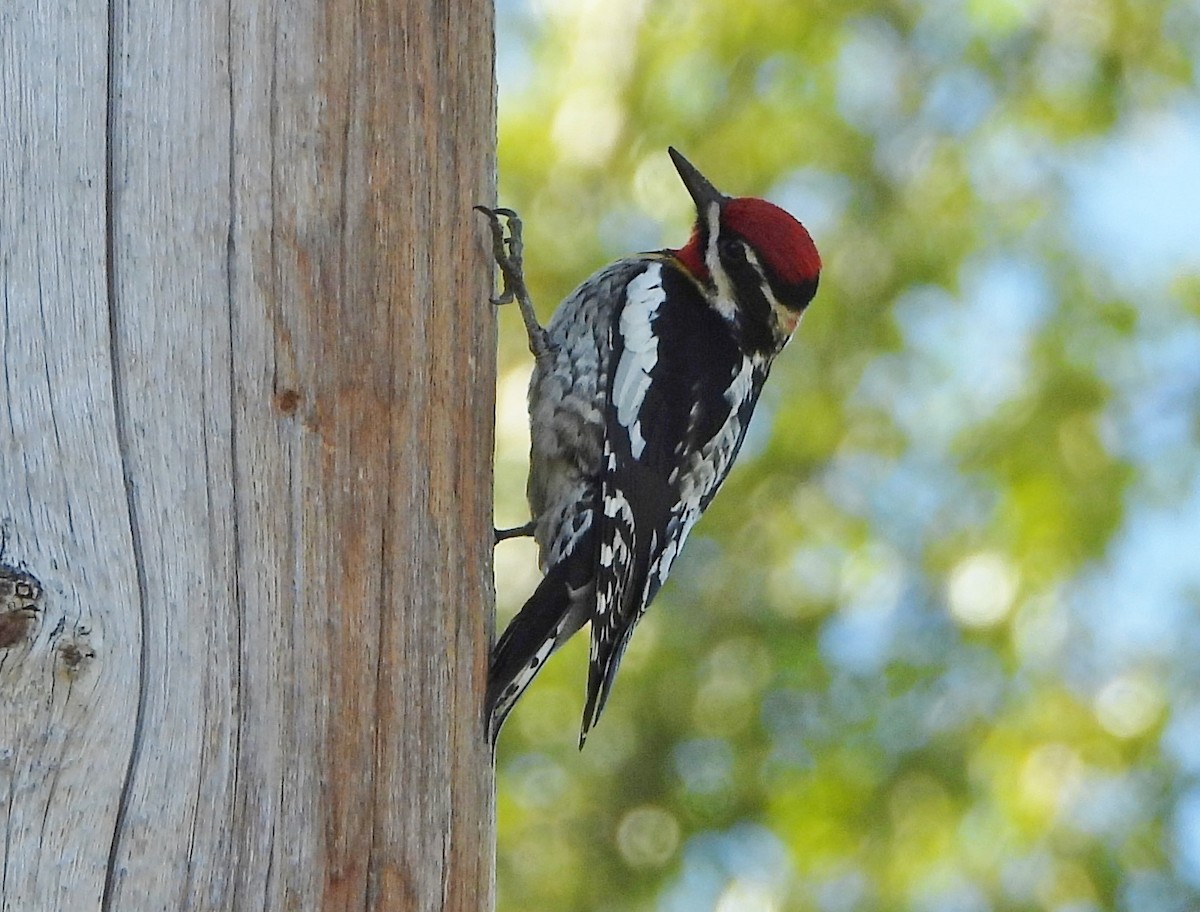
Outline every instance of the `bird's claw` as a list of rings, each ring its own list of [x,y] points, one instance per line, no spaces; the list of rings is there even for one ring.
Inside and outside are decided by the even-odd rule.
[[[522,221],[514,210],[503,208],[492,209],[478,204],[475,209],[487,217],[492,236],[492,255],[501,272],[502,284],[500,295],[490,297],[491,303],[497,306],[517,301],[526,329],[530,349],[540,365],[547,366],[554,356],[553,348],[546,331],[539,323],[528,293],[523,273]],[[502,224],[501,219],[508,224]]]
[[[502,275],[502,286],[500,294],[489,299],[492,304],[498,306],[512,302],[524,291],[522,225],[521,219],[514,210],[506,208],[491,209],[480,204],[473,208],[487,216],[492,236],[492,253]],[[507,237],[505,233],[505,225],[501,221],[502,217],[507,224]]]

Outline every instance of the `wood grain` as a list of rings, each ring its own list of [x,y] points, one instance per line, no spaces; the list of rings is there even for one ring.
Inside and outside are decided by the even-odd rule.
[[[492,769],[479,718],[491,619],[491,470],[495,332],[484,233],[470,206],[494,199],[493,10],[485,0],[368,2],[115,0],[109,8],[65,0],[53,5],[13,4],[0,11],[0,268],[0,561],[35,578],[42,591],[26,632],[0,651],[0,909],[482,910],[492,907]]]

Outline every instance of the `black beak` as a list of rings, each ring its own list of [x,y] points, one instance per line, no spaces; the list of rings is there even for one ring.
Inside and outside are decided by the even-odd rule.
[[[686,188],[694,201],[698,213],[703,217],[712,202],[720,203],[728,198],[719,191],[680,153],[673,147],[669,147],[668,152]]]

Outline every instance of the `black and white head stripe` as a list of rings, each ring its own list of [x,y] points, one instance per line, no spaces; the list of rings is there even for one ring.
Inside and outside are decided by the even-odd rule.
[[[728,232],[710,243],[709,268],[719,295],[714,305],[736,328],[743,347],[747,352],[765,355],[776,355],[790,338],[802,314],[816,290],[816,278],[805,282],[800,286],[790,286],[772,274],[749,243],[737,235]]]

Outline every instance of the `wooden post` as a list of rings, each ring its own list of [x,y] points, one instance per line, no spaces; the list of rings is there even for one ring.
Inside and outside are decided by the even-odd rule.
[[[491,611],[491,470],[495,332],[485,228],[470,206],[494,199],[494,98],[490,0],[203,0],[11,1],[0,9],[0,742],[0,910],[487,910],[492,903],[492,767],[480,716]]]

